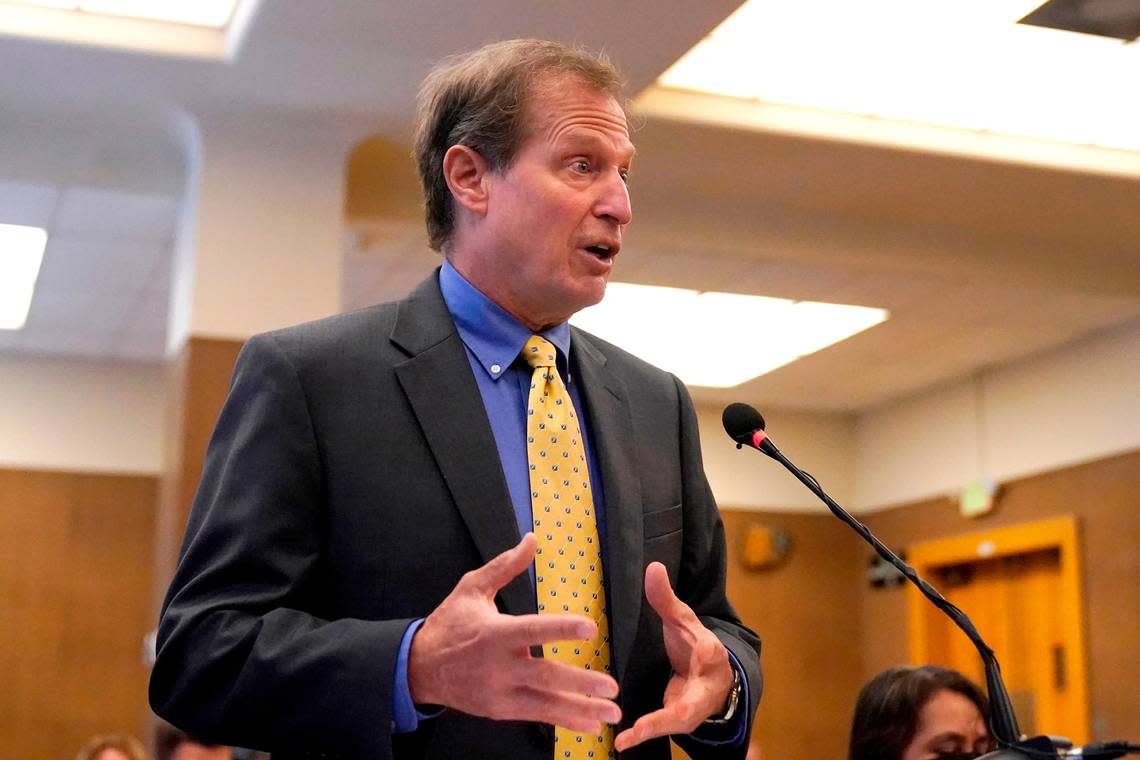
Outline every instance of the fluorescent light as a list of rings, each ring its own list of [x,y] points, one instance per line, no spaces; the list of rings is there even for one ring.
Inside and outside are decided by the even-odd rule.
[[[1140,77],[1140,45],[1123,45],[1119,40],[1019,24],[1018,20],[1040,5],[1043,0],[877,0],[858,4],[845,0],[749,0],[659,78],[662,86],[788,106],[1040,140],[1140,151],[1140,108],[1120,84]]]
[[[224,28],[232,16],[237,0],[89,0],[79,3],[81,9],[88,12],[157,20],[218,28]]]
[[[0,0],[0,35],[57,43],[99,47],[181,58],[232,61],[237,57],[261,0]]]
[[[713,387],[733,387],[845,339],[887,319],[886,309],[791,300],[757,296],[610,282],[604,301],[573,316],[570,322],[674,374],[690,385]]]
[[[22,329],[25,324],[48,236],[45,229],[23,226],[0,224],[0,329],[13,330]]]
[[[14,0],[22,4],[67,9],[89,13],[161,21],[222,29],[230,22],[238,0],[86,0],[69,2],[65,0]]]
[[[74,10],[78,9],[78,3],[73,0],[7,0],[10,2],[21,4]]]

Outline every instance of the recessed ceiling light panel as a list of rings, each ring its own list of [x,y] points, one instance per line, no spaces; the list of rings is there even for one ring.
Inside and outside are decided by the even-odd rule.
[[[196,25],[220,29],[226,26],[232,16],[238,0],[83,0],[79,1],[57,0],[7,0],[21,4],[81,11],[87,13],[162,21],[173,23]]]
[[[1077,146],[1140,151],[1140,107],[1124,85],[1140,78],[1140,46],[1105,37],[1026,24],[1055,4],[1089,9],[1136,5],[1135,0],[1054,0],[1035,13],[1042,0],[871,0],[854,4],[847,0],[749,0],[659,78],[658,85],[678,91],[706,93],[762,104],[859,117],[872,122],[950,128],[975,134],[1023,138]],[[1133,22],[1122,22],[1120,34],[1134,34]]]
[[[231,60],[236,56],[261,0],[0,0],[0,34],[68,44],[111,48],[157,55],[220,60]]]
[[[887,319],[888,313],[884,309],[812,302],[800,302],[768,297],[610,282],[604,301],[571,317],[571,323],[625,349],[651,363],[675,374],[690,386],[733,387],[845,339]]]
[[[48,235],[44,229],[17,225],[0,224],[0,330],[19,330],[25,326]]]

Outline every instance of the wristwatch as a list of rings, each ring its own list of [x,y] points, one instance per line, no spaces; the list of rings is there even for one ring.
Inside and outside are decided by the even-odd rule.
[[[722,716],[709,718],[704,721],[705,724],[719,725],[727,723],[732,720],[737,712],[743,685],[739,669],[732,665],[733,673],[733,682],[728,696],[725,710]]]

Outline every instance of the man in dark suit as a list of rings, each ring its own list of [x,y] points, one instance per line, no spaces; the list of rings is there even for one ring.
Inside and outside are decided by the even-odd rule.
[[[156,713],[206,739],[297,756],[487,758],[668,757],[671,734],[695,757],[743,757],[761,687],[758,639],[740,623],[724,595],[725,535],[701,465],[696,416],[679,380],[566,323],[571,314],[601,299],[632,211],[625,182],[634,155],[614,69],[599,58],[549,42],[514,41],[488,46],[435,69],[422,89],[415,149],[427,200],[429,242],[446,256],[443,266],[404,300],[256,337],[244,347],[206,458],[176,573],[163,608],[150,696]],[[585,468],[577,482],[549,485],[533,410],[547,401],[559,408],[563,441],[549,453]]]

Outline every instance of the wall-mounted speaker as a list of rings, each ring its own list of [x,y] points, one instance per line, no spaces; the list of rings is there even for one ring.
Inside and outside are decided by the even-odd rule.
[[[785,560],[792,546],[792,539],[788,531],[778,526],[767,524],[757,520],[750,523],[741,542],[740,559],[745,569],[754,572],[774,568]]]

